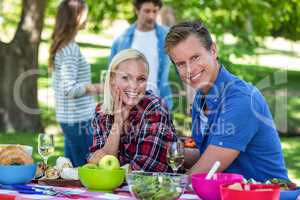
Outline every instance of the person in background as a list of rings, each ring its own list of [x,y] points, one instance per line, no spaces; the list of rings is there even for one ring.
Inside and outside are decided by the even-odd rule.
[[[172,99],[172,95],[168,80],[169,75],[170,61],[168,56],[165,52],[164,47],[164,40],[167,33],[167,29],[161,26],[156,23],[156,19],[159,11],[163,4],[161,0],[134,0],[133,3],[137,17],[136,22],[129,27],[124,33],[114,40],[111,51],[110,62],[115,55],[121,50],[131,48],[136,49],[143,53],[146,57],[149,63],[149,76],[147,84],[147,90],[152,90],[154,94],[162,98],[163,101],[165,101],[169,109],[171,109],[173,104]]]
[[[64,152],[66,157],[69,157],[75,167],[85,164],[86,155],[89,151],[89,147],[92,143],[91,125],[90,125],[95,105],[92,95],[99,93],[101,89],[100,84],[91,84],[91,71],[90,66],[82,54],[78,45],[75,41],[75,38],[79,30],[84,28],[87,22],[88,8],[84,1],[85,0],[63,0],[59,6],[57,14],[53,34],[52,32],[49,62],[49,67],[52,72],[53,84],[55,99],[56,118],[60,125],[64,134]]]
[[[247,179],[252,178],[257,181],[264,182],[272,178],[279,178],[288,180],[287,170],[284,162],[280,140],[277,132],[268,106],[263,96],[257,88],[230,73],[218,59],[217,45],[212,40],[211,35],[207,28],[200,22],[182,22],[172,27],[166,38],[166,50],[177,69],[183,82],[184,82],[197,90],[192,109],[192,135],[201,154],[200,158],[188,172],[190,175],[197,172],[208,172],[216,161],[220,161],[221,165],[219,171],[242,174]]]
[[[149,71],[149,65],[145,56],[140,52],[134,49],[127,49],[121,51],[114,56],[109,67],[104,86],[104,97],[103,104],[98,104],[93,122],[94,134],[93,144],[90,149],[91,153],[87,161],[96,164],[106,155],[113,155],[118,157],[121,165],[129,164],[132,170],[141,170],[153,172],[169,172],[172,170],[167,163],[167,150],[169,143],[176,141],[175,129],[166,105],[156,96],[152,92],[146,90]]]

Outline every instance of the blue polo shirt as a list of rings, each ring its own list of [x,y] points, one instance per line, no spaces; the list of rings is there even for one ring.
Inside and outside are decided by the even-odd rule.
[[[258,181],[265,181],[272,178],[277,178],[288,179],[287,171],[285,165],[282,152],[280,140],[277,132],[268,106],[263,96],[258,89],[235,76],[229,72],[222,65],[213,87],[209,91],[205,97],[201,90],[197,91],[192,108],[192,134],[198,148],[202,154],[209,145],[215,145],[220,147],[233,149],[239,151],[239,155],[229,167],[224,171],[230,173],[237,173],[241,174],[247,179],[252,178]],[[205,122],[201,113],[204,106],[207,106],[210,111]]]

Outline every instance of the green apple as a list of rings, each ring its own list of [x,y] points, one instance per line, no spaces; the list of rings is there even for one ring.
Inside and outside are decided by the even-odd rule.
[[[106,156],[102,157],[98,164],[99,167],[103,169],[112,170],[118,169],[120,168],[120,164],[118,159],[115,156],[111,155],[104,155]]]
[[[82,167],[84,168],[93,169],[97,169],[98,168],[96,164],[95,164],[90,163],[86,164]]]

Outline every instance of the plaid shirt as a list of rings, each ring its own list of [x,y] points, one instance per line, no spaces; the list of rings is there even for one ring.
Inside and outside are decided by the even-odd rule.
[[[155,172],[169,172],[173,170],[167,165],[167,151],[168,143],[177,140],[175,133],[175,129],[168,111],[166,107],[162,105],[161,100],[150,92],[146,92],[145,96],[139,103],[139,104],[132,108],[129,114],[128,121],[131,124],[123,130],[125,132],[121,135],[118,158],[122,166],[123,165],[129,163],[132,170],[141,170]],[[110,132],[114,119],[112,115],[105,115],[101,110],[101,106],[98,104],[94,118],[92,123],[94,130],[93,144],[90,149],[91,153],[99,149],[103,148]]]

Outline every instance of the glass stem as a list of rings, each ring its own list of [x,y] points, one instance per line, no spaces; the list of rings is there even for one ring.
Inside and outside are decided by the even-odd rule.
[[[47,167],[47,165],[48,157],[46,157],[45,159],[44,157],[44,162]]]

